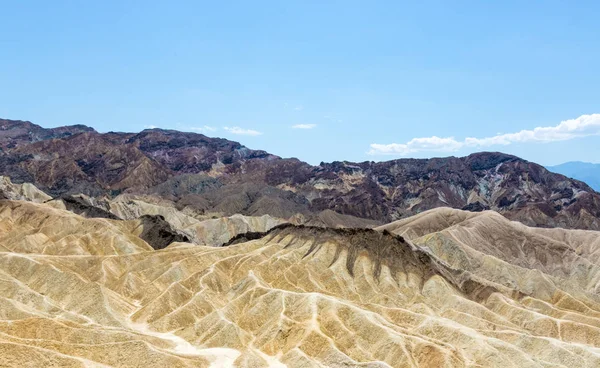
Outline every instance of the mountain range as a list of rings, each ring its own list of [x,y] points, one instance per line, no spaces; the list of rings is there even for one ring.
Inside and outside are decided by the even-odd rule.
[[[550,171],[562,174],[569,177],[585,182],[596,191],[600,191],[600,164],[598,164],[576,161],[568,162],[558,165],[545,167]]]
[[[460,158],[405,159],[382,162],[332,162],[313,166],[296,159],[286,159],[224,139],[170,130],[151,129],[136,133],[100,133],[83,125],[46,129],[25,121],[0,120],[0,367],[287,367],[450,368],[459,367],[594,368],[600,365],[600,194],[583,182],[549,171],[540,165],[498,152],[483,152]]]
[[[137,133],[98,133],[92,128],[81,125],[45,129],[28,121],[0,120],[0,174],[9,177],[15,183],[31,183],[53,197],[81,194],[97,198],[114,198],[120,195],[143,196],[149,201],[168,201],[178,208],[221,216],[239,214],[253,216],[270,215],[279,218],[303,217],[309,219],[327,211],[372,223],[386,223],[439,207],[449,207],[472,211],[493,210],[529,226],[600,229],[600,194],[583,182],[554,173],[541,166],[514,156],[496,152],[482,152],[459,158],[403,159],[381,162],[331,162],[313,166],[294,158],[282,158],[264,151],[251,149],[229,140],[173,130],[150,129]]]

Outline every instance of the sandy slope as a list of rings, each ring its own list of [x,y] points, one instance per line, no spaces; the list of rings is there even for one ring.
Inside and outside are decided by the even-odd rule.
[[[41,203],[49,200],[53,197],[51,197],[30,183],[16,184],[12,183],[9,177],[4,176],[0,176],[0,199],[23,200]]]
[[[383,231],[331,229],[287,226],[279,227],[258,239],[221,248],[175,245],[155,252],[132,232],[130,221],[89,219],[45,205],[15,201],[0,201],[0,365],[11,367],[33,366],[218,367],[232,366],[243,367],[595,367],[600,366],[600,301],[598,297],[600,236],[598,232],[532,229],[490,212],[476,214],[444,209],[434,210],[385,226],[388,231],[404,234],[406,240]]]

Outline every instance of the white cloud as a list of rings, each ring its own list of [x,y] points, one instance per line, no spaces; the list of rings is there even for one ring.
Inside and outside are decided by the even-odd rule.
[[[318,125],[314,124],[297,124],[292,126],[293,129],[312,129],[316,127]]]
[[[533,142],[550,142],[568,140],[575,138],[600,134],[600,114],[593,114],[589,115],[583,115],[575,119],[563,121],[559,125],[548,127],[537,127],[532,130],[522,130],[516,133],[503,134],[492,137],[484,138],[480,139],[476,138],[465,138],[465,145],[471,146],[507,145],[512,143]]]
[[[144,128],[147,129],[154,129],[159,128],[155,125],[145,125]]]
[[[201,127],[191,127],[188,129],[194,131],[199,132],[213,132],[217,130],[217,129],[218,128],[205,125]]]
[[[418,152],[453,152],[465,147],[473,147],[478,148],[499,145],[509,145],[513,143],[521,143],[530,142],[534,143],[562,141],[582,137],[596,135],[600,135],[600,114],[593,114],[589,115],[583,115],[575,119],[563,121],[555,126],[541,127],[537,127],[531,130],[522,130],[515,133],[501,134],[490,137],[478,138],[468,137],[461,141],[457,141],[452,137],[442,138],[434,136],[433,137],[415,138],[406,143],[378,144],[371,144],[370,149],[367,153],[371,155],[406,155]]]
[[[239,135],[243,135],[256,136],[261,135],[264,133],[258,131],[249,129],[245,129],[238,127],[224,127],[225,130],[233,134]]]
[[[294,107],[295,112],[296,111],[300,111],[304,109],[305,108],[301,105]]]
[[[392,154],[407,155],[411,153],[424,151],[447,152],[451,152],[461,148],[462,144],[451,137],[447,138],[442,138],[436,136],[423,138],[415,138],[406,143],[402,144],[393,143],[391,144],[370,144],[371,150],[367,153],[372,155],[381,154],[381,155]]]

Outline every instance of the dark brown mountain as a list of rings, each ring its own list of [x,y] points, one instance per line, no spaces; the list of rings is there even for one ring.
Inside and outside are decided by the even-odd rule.
[[[84,132],[94,132],[94,129],[83,125],[77,125],[46,129],[27,121],[0,119],[0,150],[4,150],[8,148],[13,148],[19,145],[55,138],[61,138]]]
[[[333,162],[312,166],[296,159],[283,159],[263,151],[249,149],[236,142],[199,134],[157,129],[145,130],[139,133],[99,133],[85,126],[45,129],[29,122],[0,120],[0,175],[10,176],[15,183],[30,182],[54,196],[79,193],[91,195],[114,195],[124,192],[156,195],[171,200],[181,207],[188,206],[207,211],[217,211],[227,215],[238,213],[253,215],[269,214],[280,217],[288,217],[298,213],[307,214],[330,210],[343,214],[387,222],[441,206],[477,211],[492,209],[510,218],[532,226],[600,229],[600,195],[584,183],[549,171],[539,165],[503,153],[483,152],[460,158],[404,159],[381,162]]]

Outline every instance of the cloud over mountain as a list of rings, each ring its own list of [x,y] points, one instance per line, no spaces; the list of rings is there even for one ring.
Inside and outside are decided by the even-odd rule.
[[[243,135],[254,136],[262,135],[264,133],[255,130],[249,129],[245,129],[235,126],[237,127],[224,127],[224,131],[225,130],[233,134],[239,135]]]
[[[204,132],[213,132],[217,130],[217,128],[215,127],[205,125],[201,127],[191,127],[189,128],[191,131],[203,133]]]
[[[371,155],[398,155],[403,156],[419,152],[454,152],[466,147],[480,148],[501,145],[505,146],[515,143],[520,143],[531,142],[536,143],[562,141],[582,137],[596,135],[600,135],[600,114],[593,114],[589,115],[583,115],[577,118],[564,121],[555,126],[537,127],[531,130],[522,130],[518,132],[498,135],[489,137],[480,138],[468,137],[461,141],[457,140],[453,137],[437,137],[437,136],[418,138],[414,138],[405,143],[378,144],[376,143],[370,145],[370,149],[367,153]]]

